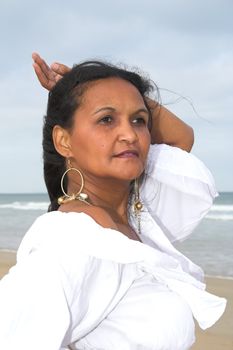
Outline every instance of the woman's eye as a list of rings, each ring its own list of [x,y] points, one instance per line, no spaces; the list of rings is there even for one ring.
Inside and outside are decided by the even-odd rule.
[[[133,124],[136,124],[143,125],[147,124],[147,120],[146,122],[145,118],[141,117],[136,117],[138,118],[133,119]]]
[[[112,122],[113,120],[112,116],[108,115],[106,116],[102,118],[101,118],[99,122],[102,124],[108,124]]]

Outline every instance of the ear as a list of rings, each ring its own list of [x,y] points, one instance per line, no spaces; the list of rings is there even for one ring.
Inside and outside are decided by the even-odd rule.
[[[55,125],[52,133],[53,141],[55,148],[59,154],[66,158],[68,158],[72,156],[72,153],[70,145],[70,135],[68,131],[68,130],[65,129],[58,125]]]

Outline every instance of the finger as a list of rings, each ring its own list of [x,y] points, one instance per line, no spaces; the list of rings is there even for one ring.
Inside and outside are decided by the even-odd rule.
[[[56,83],[64,76],[57,74],[56,73],[54,78]]]
[[[57,62],[53,62],[55,63],[51,64],[50,68],[57,74],[61,76],[62,76],[67,73],[72,69],[67,66],[62,64],[61,64]]]
[[[42,59],[38,53],[34,52],[32,54],[32,60],[33,58],[35,65],[36,63],[38,67],[39,66],[42,72],[49,77],[50,72],[51,72],[50,68],[47,64],[44,59]]]
[[[51,90],[52,86],[51,85],[51,80],[47,78],[47,77],[41,69],[41,66],[36,63],[33,64],[34,70],[41,85],[48,90]]]

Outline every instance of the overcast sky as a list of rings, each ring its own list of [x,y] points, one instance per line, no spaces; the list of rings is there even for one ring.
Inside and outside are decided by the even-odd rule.
[[[122,62],[131,67],[137,66],[151,77],[161,89],[162,101],[175,113],[194,127],[196,138],[193,153],[205,162],[215,176],[218,191],[233,191],[233,0],[163,0],[159,1],[151,0],[86,1],[80,0],[66,1],[0,0],[0,158],[1,162],[0,181],[0,192],[45,192],[42,173],[42,160],[41,137],[42,119],[46,109],[47,92],[41,88],[34,75],[32,68],[31,52],[37,51],[50,63],[56,60],[71,65],[85,59],[96,58],[106,59],[114,63]],[[186,98],[179,99],[180,95]]]

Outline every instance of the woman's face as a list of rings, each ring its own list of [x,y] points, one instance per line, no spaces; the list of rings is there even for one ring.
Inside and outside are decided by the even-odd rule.
[[[81,104],[74,114],[74,124],[72,129],[69,134],[69,144],[71,152],[71,157],[72,165],[82,170],[84,175],[93,177],[124,180],[130,181],[135,178],[141,175],[144,170],[150,143],[150,133],[147,126],[149,117],[148,111],[145,105],[142,97],[136,88],[130,83],[122,79],[116,78],[108,78],[99,80],[91,83],[83,95]]]

